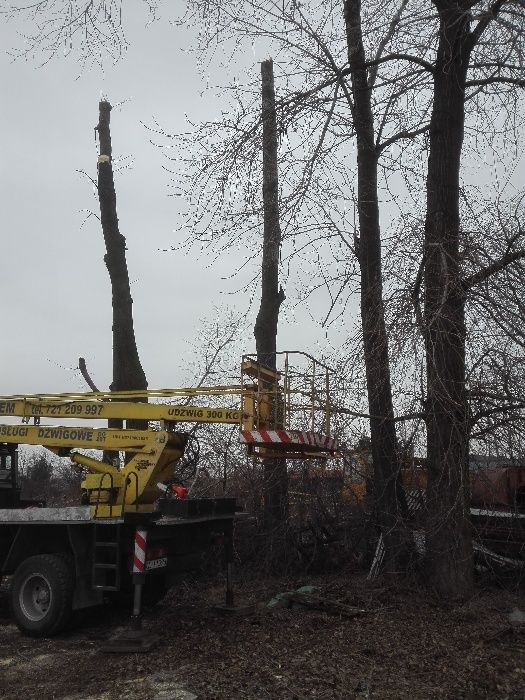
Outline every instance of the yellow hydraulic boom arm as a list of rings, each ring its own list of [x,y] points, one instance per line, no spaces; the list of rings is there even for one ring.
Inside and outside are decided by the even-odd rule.
[[[98,517],[119,517],[126,509],[139,512],[152,510],[159,493],[156,484],[170,478],[173,472],[173,465],[183,454],[187,438],[184,433],[174,433],[164,430],[132,430],[83,427],[10,425],[0,424],[0,442],[31,445],[41,445],[60,456],[68,456],[72,462],[90,470],[81,485],[88,495],[88,499]],[[123,451],[132,456],[122,469],[73,450],[88,449]]]
[[[284,358],[284,372],[279,372],[260,365],[252,357],[244,356],[241,368],[241,385],[136,391],[0,396],[0,416],[20,417],[23,424],[0,424],[0,443],[40,445],[61,456],[68,456],[75,463],[90,470],[82,484],[96,517],[119,517],[126,511],[152,511],[159,494],[156,484],[171,479],[177,461],[182,457],[190,434],[179,430],[178,423],[199,423],[236,424],[251,455],[296,457],[335,454],[336,446],[330,434],[329,370],[309,356],[298,353],[280,353]],[[43,418],[143,421],[149,426],[145,430],[42,425]],[[121,468],[77,452],[83,448],[127,453],[126,464]],[[157,399],[190,401],[218,396],[223,402],[236,403],[236,407],[159,403]],[[313,365],[309,375],[303,370],[294,373],[290,367],[289,354],[300,355]],[[297,431],[297,422],[308,427]]]
[[[155,390],[138,394],[134,392],[111,392],[0,397],[0,415],[22,417],[23,425],[0,425],[0,442],[43,446],[61,456],[67,456],[75,463],[90,470],[82,484],[98,517],[119,517],[125,510],[150,511],[159,495],[157,483],[167,480],[172,476],[175,464],[183,454],[188,438],[186,433],[173,430],[177,422],[241,424],[241,411],[222,407],[208,407],[136,402],[137,397],[149,399],[179,397],[241,395],[241,386],[228,386],[193,389]],[[95,428],[80,426],[45,426],[40,424],[41,418],[159,421],[161,429],[140,430]],[[125,452],[129,457],[122,469],[73,450],[90,449]],[[26,424],[31,420],[35,422],[34,427]]]
[[[47,417],[51,418],[110,419],[155,421],[191,422],[241,424],[241,411],[234,409],[152,403],[137,403],[136,398],[149,398],[184,396],[227,396],[241,393],[241,386],[236,387],[210,387],[199,390],[184,389],[178,390],[157,390],[139,393],[133,392],[38,395],[19,397],[0,397],[0,415],[19,416],[26,420]]]

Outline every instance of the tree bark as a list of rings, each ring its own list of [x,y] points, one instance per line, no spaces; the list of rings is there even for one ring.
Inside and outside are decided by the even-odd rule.
[[[365,368],[370,418],[371,447],[374,471],[377,515],[385,543],[386,565],[389,570],[397,570],[405,550],[402,536],[402,507],[404,500],[399,474],[399,459],[391,388],[389,356],[383,299],[380,227],[378,197],[378,156],[375,145],[374,122],[371,101],[371,87],[369,83],[362,37],[360,0],[345,0],[344,13],[352,90],[354,126],[357,139],[357,169],[359,238],[356,247],[361,273],[361,312]]]
[[[111,104],[104,100],[99,103],[99,122],[96,128],[99,137],[100,153],[98,160],[98,192],[100,207],[102,229],[106,248],[104,259],[111,280],[113,319],[112,331],[113,337],[113,379],[110,387],[110,391],[137,390],[146,390],[148,385],[138,354],[134,330],[131,295],[126,257],[126,239],[119,231],[112,163],[112,150],[110,128]],[[130,422],[128,427],[143,427],[143,422]],[[117,422],[112,427],[118,427]]]
[[[254,329],[258,359],[263,365],[276,369],[276,351],[278,319],[280,306],[283,300],[283,292],[279,288],[278,275],[281,234],[279,217],[278,168],[277,150],[278,146],[275,101],[275,92],[272,59],[261,62],[262,92],[263,154],[263,200],[264,222],[262,266],[261,273],[261,302]]]
[[[427,427],[428,491],[427,495],[428,513],[426,541],[431,583],[440,594],[448,598],[457,599],[468,596],[473,583],[472,545],[469,521],[469,484],[467,406],[465,386],[465,297],[460,274],[459,248],[460,226],[460,162],[464,131],[464,106],[466,77],[469,59],[469,2],[458,3],[447,0],[435,3],[438,10],[440,23],[439,42],[434,77],[434,102],[430,125],[427,185],[427,210],[425,226],[425,330],[427,377],[426,417]]]
[[[262,94],[263,153],[263,200],[264,222],[262,263],[261,274],[261,302],[254,329],[258,362],[276,371],[277,332],[279,312],[284,296],[278,280],[281,235],[279,215],[278,168],[277,151],[278,147],[273,66],[272,59],[261,62]],[[286,460],[281,458],[276,459],[265,458],[263,462],[264,480],[264,510],[265,530],[268,534],[277,532],[286,523],[288,514],[288,484]],[[274,414],[279,408],[274,405]]]

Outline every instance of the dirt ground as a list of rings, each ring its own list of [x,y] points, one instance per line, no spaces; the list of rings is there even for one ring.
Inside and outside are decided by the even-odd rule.
[[[128,616],[107,606],[89,614],[81,626],[57,638],[36,640],[21,636],[9,619],[5,592],[0,599],[0,696],[5,700],[22,698],[32,700],[141,700],[304,699],[466,699],[525,700],[525,625],[510,625],[508,615],[515,607],[525,611],[525,597],[495,588],[480,590],[467,604],[453,608],[441,605],[407,584],[366,583],[361,576],[246,581],[239,589],[238,602],[256,604],[255,611],[222,618],[211,610],[213,603],[221,602],[222,588],[201,583],[181,586],[145,616],[144,627],[160,635],[161,645],[147,654],[110,655],[99,650],[105,639],[124,630]],[[364,609],[364,614],[351,618],[310,610],[268,609],[265,604],[275,593],[306,584],[317,585],[320,596]]]

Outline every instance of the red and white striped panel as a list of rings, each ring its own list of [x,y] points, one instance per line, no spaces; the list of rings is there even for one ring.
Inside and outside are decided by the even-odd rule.
[[[133,573],[144,573],[145,569],[146,555],[146,548],[147,532],[145,529],[137,528],[135,535],[135,545],[133,563]]]
[[[242,430],[240,433],[240,442],[248,444],[257,445],[280,444],[286,444],[292,446],[310,447],[334,452],[337,448],[337,443],[333,438],[318,433],[302,431],[287,431],[283,430],[269,431]]]

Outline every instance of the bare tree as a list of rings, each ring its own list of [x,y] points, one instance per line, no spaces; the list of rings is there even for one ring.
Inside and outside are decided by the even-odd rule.
[[[466,279],[462,274],[460,251],[460,171],[465,119],[465,106],[469,85],[478,89],[497,83],[516,83],[512,76],[500,74],[504,67],[498,52],[503,38],[497,26],[502,20],[503,34],[509,33],[515,45],[519,41],[518,24],[524,25],[525,13],[514,4],[499,0],[490,3],[454,2],[447,0],[434,0],[439,19],[438,44],[433,71],[433,105],[430,124],[424,257],[425,309],[425,335],[427,374],[426,419],[427,424],[428,498],[427,546],[434,584],[439,592],[449,597],[465,597],[470,591],[473,575],[471,537],[468,513],[469,498],[468,441],[469,436],[465,379],[465,300],[467,291],[525,254],[523,250],[496,261]],[[487,38],[491,44],[490,59],[497,64],[491,75],[468,80],[469,69],[476,71],[476,48],[481,45],[479,65],[488,59],[484,45]],[[479,15],[473,19],[472,10]],[[507,9],[507,18],[501,15]]]
[[[390,375],[390,366],[383,298],[383,282],[381,252],[381,238],[378,197],[378,155],[371,95],[374,87],[375,72],[367,67],[362,30],[361,6],[359,0],[346,0],[344,7],[344,13],[348,53],[348,62],[352,91],[352,113],[357,145],[357,181],[358,185],[357,206],[360,236],[355,238],[356,250],[361,272],[361,311],[364,358],[366,371],[372,456],[374,465],[378,519],[385,539],[387,554],[395,567],[401,550],[399,512],[403,499],[399,475],[400,469]]]

